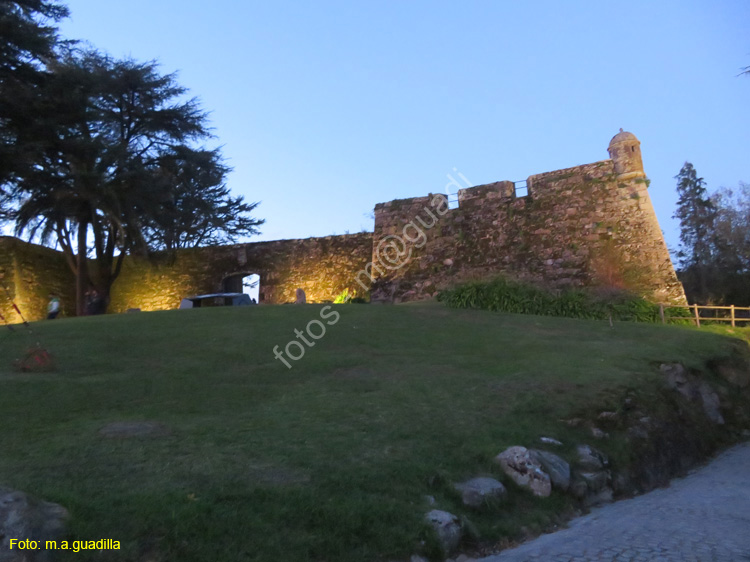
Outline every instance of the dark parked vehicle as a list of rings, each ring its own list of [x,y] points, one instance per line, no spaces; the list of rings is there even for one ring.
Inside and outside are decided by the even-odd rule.
[[[227,306],[248,306],[256,303],[250,299],[249,295],[242,293],[216,293],[183,298],[178,309],[184,309],[204,307]]]

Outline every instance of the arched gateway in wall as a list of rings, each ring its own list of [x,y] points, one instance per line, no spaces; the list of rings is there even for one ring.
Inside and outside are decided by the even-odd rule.
[[[222,280],[220,290],[225,293],[243,293],[247,294],[258,303],[263,302],[264,296],[260,282],[260,274],[254,271],[245,271],[228,275]]]

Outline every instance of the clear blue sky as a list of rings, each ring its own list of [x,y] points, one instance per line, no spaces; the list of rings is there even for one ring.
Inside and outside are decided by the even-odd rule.
[[[251,201],[262,201],[256,214],[267,221],[259,240],[319,236],[372,229],[372,208],[378,202],[444,191],[454,167],[475,185],[501,180],[521,180],[532,174],[605,159],[608,142],[621,126],[639,136],[655,209],[670,246],[677,245],[675,177],[685,160],[691,161],[711,189],[750,181],[750,76],[736,77],[742,67],[750,66],[750,4],[747,0],[587,2],[432,1],[334,2],[147,0],[67,0],[73,16],[61,26],[65,37],[84,39],[115,56],[160,61],[163,72],[179,71],[178,78],[210,113],[217,140],[234,171],[227,180],[231,190]]]

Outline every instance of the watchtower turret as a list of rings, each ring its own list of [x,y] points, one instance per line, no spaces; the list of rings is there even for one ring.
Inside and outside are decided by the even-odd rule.
[[[608,150],[610,157],[613,161],[614,165],[614,169],[618,180],[623,181],[636,178],[645,178],[640,147],[640,142],[634,134],[625,131],[621,128],[619,133],[614,136],[610,142]]]

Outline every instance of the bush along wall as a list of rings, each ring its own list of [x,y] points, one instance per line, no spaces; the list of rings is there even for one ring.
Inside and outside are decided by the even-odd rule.
[[[441,292],[437,299],[450,307],[461,308],[482,309],[491,311],[549,316],[559,316],[573,318],[649,322],[661,322],[659,306],[642,297],[622,290],[595,288],[586,289],[550,290],[532,284],[520,282],[501,277],[488,281],[469,282]],[[666,308],[665,313],[669,316],[689,316],[689,312],[679,308]]]

